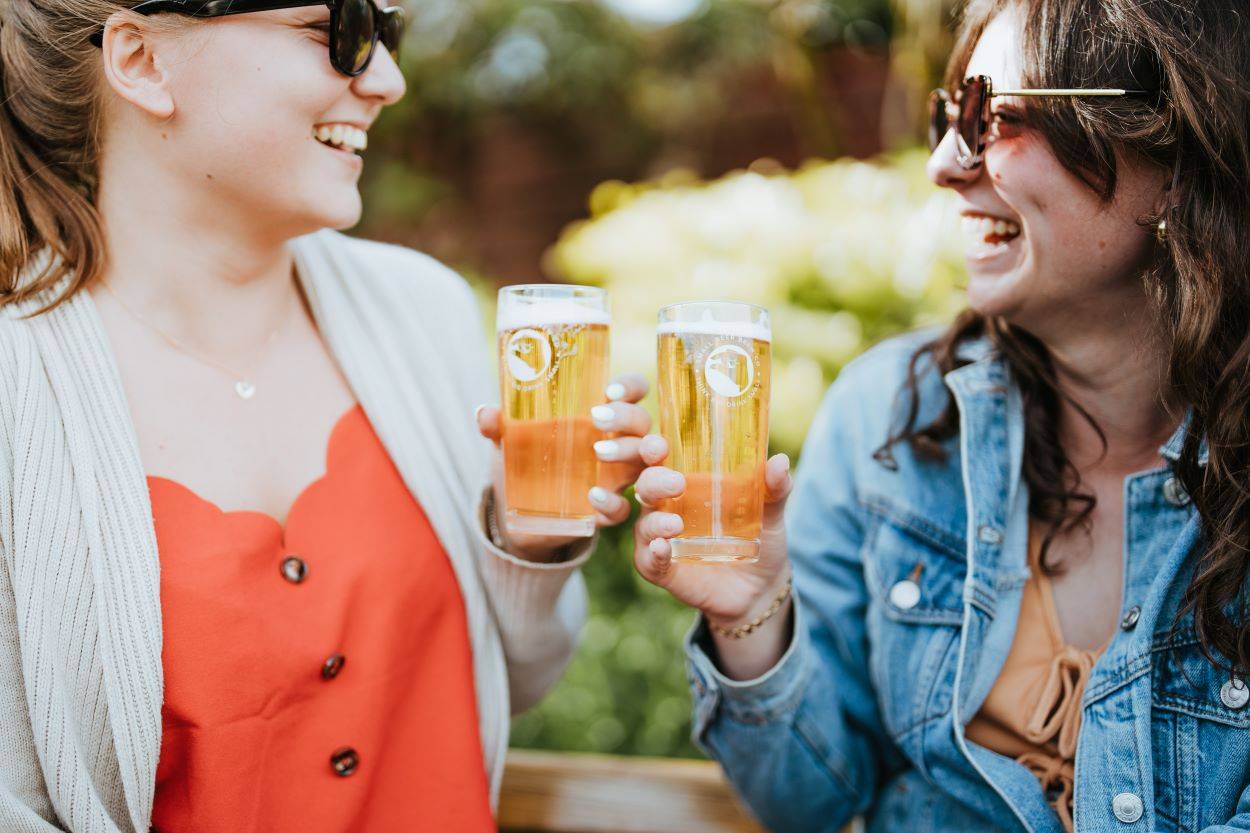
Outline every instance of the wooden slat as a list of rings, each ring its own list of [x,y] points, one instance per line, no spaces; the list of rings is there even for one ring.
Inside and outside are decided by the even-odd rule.
[[[715,762],[546,752],[514,749],[510,751],[504,777],[499,812],[500,829],[509,833],[715,833],[765,833],[741,807]]]

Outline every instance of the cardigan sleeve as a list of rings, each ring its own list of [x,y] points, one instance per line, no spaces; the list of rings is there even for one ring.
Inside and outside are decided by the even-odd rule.
[[[14,406],[18,401],[17,383],[23,376],[17,341],[12,336],[15,325],[0,312],[0,830],[15,833],[47,833],[60,829],[54,825],[55,814],[46,789],[35,748],[32,725],[29,717],[18,634],[16,604],[11,578],[15,553],[13,484]]]
[[[475,443],[479,452],[481,479],[472,490],[476,500],[474,529],[484,586],[498,623],[509,674],[512,711],[517,714],[536,704],[560,677],[572,656],[587,613],[586,588],[578,569],[588,560],[598,540],[597,535],[572,550],[565,559],[554,563],[539,563],[518,558],[492,545],[484,530],[483,501],[492,484],[492,473],[500,452],[487,440],[479,437]],[[489,357],[481,310],[469,285],[459,276],[449,270],[449,306],[455,309],[465,339],[461,349],[446,354],[460,363],[456,374],[465,397],[461,411],[467,418],[478,404],[498,404],[499,397]]]

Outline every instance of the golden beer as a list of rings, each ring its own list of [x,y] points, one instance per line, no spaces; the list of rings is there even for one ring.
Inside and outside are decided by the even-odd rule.
[[[597,483],[598,463],[592,444],[603,436],[590,419],[590,408],[602,402],[609,371],[609,319],[606,293],[598,288],[551,285],[505,287],[500,291],[497,336],[500,370],[505,503],[504,522],[510,531],[559,536],[592,536],[595,516],[587,491]]]
[[[687,488],[682,497],[666,501],[663,510],[683,516],[684,532],[670,542],[675,561],[758,561],[765,489],[762,472],[767,458],[771,339],[767,312],[756,306],[729,302],[695,302],[661,309],[658,337],[658,384],[661,432],[671,446],[667,466],[685,475]]]

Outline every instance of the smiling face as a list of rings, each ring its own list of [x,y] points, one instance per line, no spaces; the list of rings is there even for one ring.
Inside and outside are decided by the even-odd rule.
[[[1019,97],[990,98],[992,137],[980,168],[969,171],[958,166],[955,133],[949,132],[932,154],[928,168],[931,180],[958,193],[969,277],[968,304],[983,315],[1002,316],[1045,340],[1075,328],[1104,327],[1129,305],[1136,309],[1142,296],[1141,272],[1155,244],[1150,231],[1137,223],[1152,212],[1162,197],[1165,175],[1156,168],[1118,158],[1118,190],[1109,204],[1059,162],[1044,137],[1024,124],[1024,100]],[[1020,20],[1011,7],[992,18],[976,45],[963,76],[988,75],[1001,90],[1020,86]]]
[[[141,124],[161,134],[151,164],[162,166],[165,179],[181,180],[220,211],[229,211],[292,235],[326,227],[343,228],[356,224],[362,211],[358,185],[367,130],[385,106],[398,100],[404,92],[404,79],[387,51],[379,44],[365,73],[352,79],[339,73],[330,65],[328,50],[330,10],[325,5],[232,15],[154,33],[153,54],[174,108],[168,120],[143,119]]]

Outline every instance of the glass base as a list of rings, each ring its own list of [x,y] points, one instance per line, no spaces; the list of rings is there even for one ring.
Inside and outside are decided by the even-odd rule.
[[[545,535],[565,537],[591,537],[595,531],[595,516],[573,517],[526,513],[508,508],[505,514],[505,524],[508,531],[512,532],[535,535]]]
[[[718,563],[756,563],[759,559],[759,539],[696,537],[688,538],[675,538],[670,540],[672,560],[679,562]]]

